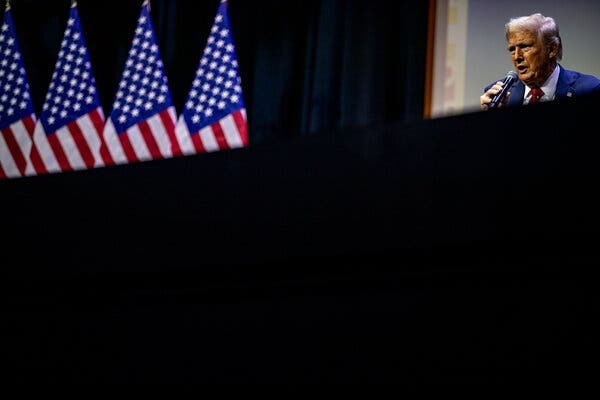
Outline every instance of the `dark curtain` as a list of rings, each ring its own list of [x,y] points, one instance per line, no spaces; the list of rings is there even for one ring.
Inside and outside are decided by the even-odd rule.
[[[347,128],[421,119],[423,114],[428,1],[403,2],[358,0],[261,1],[229,0],[229,9],[248,116],[251,144],[290,136],[300,136]],[[176,0],[152,0],[152,15],[177,112],[182,109],[218,6],[220,1]],[[108,117],[138,17],[142,1],[80,0],[78,4],[84,33],[89,49],[94,74],[105,113]],[[36,112],[40,112],[53,70],[66,22],[70,0],[12,0],[12,9]]]

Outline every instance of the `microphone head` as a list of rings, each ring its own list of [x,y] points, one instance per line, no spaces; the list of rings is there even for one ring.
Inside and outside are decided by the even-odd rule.
[[[507,78],[509,78],[515,81],[518,79],[518,74],[514,71],[512,70],[507,73]]]

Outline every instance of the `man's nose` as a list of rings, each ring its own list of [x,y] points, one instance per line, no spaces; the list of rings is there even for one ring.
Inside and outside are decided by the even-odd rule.
[[[513,58],[515,61],[522,60],[522,51],[518,48],[516,48],[513,53]]]

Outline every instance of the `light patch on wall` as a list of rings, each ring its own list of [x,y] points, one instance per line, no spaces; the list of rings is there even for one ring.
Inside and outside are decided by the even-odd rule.
[[[464,105],[465,68],[465,61],[467,37],[468,0],[439,0],[437,4],[433,76],[433,90],[431,116],[436,117],[450,115],[462,112]]]

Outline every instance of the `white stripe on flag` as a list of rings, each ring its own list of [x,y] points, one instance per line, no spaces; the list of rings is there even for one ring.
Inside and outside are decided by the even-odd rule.
[[[113,160],[116,164],[124,164],[128,162],[127,158],[125,154],[118,135],[113,124],[112,119],[109,118],[106,123],[103,133],[103,137],[106,145],[111,156]]]
[[[168,112],[169,116],[173,122],[174,123],[176,122],[177,116],[176,111],[174,106],[170,106],[168,109]]]
[[[57,130],[55,134],[60,144],[67,159],[69,164],[73,170],[78,170],[85,169],[86,166],[76,145],[75,141],[71,132],[67,126],[63,126]]]
[[[177,139],[179,143],[183,154],[188,155],[194,154],[196,153],[187,124],[184,117],[182,115],[178,121],[176,128],[176,133]]]
[[[23,155],[29,163],[29,156],[31,149],[32,145],[32,141],[31,136],[23,122],[23,118],[10,126],[10,128],[13,132]],[[33,125],[37,121],[32,117]],[[24,118],[30,118],[29,116]]]
[[[140,130],[137,124],[130,127],[124,134],[127,134],[133,148],[135,154],[139,161],[143,161],[150,160],[152,157]]]
[[[228,144],[230,148],[238,148],[243,147],[243,143],[239,132],[234,120],[231,114],[229,114],[220,121],[223,131],[225,137]]]
[[[152,133],[159,148],[160,153],[164,158],[168,158],[172,157],[171,142],[167,131],[164,126],[161,118],[159,114],[155,114],[155,115],[149,118],[147,122],[150,129]]]
[[[80,128],[86,140],[88,146],[94,158],[94,167],[100,167],[104,166],[104,162],[100,154],[101,141],[100,138],[101,132],[98,132],[92,121],[89,116],[89,114],[85,114],[85,115],[79,118],[76,122]],[[100,116],[102,116],[102,112],[100,108],[99,110]]]
[[[29,157],[32,145],[32,140],[26,126],[23,121],[23,119],[21,119],[12,124],[4,130],[11,133],[13,136],[18,146],[22,156],[26,162],[26,166],[30,164]],[[20,177],[21,175],[15,160],[12,154],[8,148],[4,137],[2,137],[2,142],[0,146],[0,162],[5,159],[7,164],[2,164],[6,174],[9,178]],[[31,116],[30,116],[24,118],[30,118],[35,125],[35,118]],[[16,172],[12,172],[14,167]]]
[[[220,149],[216,140],[215,136],[211,127],[208,126],[200,130],[199,134],[205,150],[206,152],[210,152],[219,151]]]
[[[0,134],[0,164],[5,173],[7,177],[12,178],[20,177],[21,175],[15,162],[12,154],[9,150],[3,134]],[[10,126],[5,129],[5,131],[12,130]],[[12,132],[8,133],[12,135]]]
[[[49,173],[56,172],[60,172],[61,169],[50,145],[48,140],[42,123],[38,121],[35,128],[33,139],[34,144],[36,147],[39,153],[43,163],[46,169]]]

